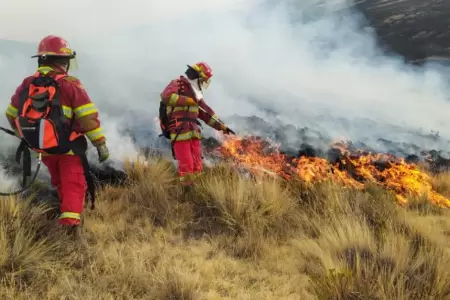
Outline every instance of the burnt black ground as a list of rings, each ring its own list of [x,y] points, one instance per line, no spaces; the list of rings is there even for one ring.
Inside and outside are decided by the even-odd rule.
[[[450,57],[450,1],[444,0],[361,0],[356,2],[354,7],[362,12],[376,32],[380,42],[384,46],[386,50],[400,54],[408,61],[412,61],[426,58],[432,56]]]
[[[409,62],[422,60],[428,57],[450,57],[450,1],[438,0],[359,0],[351,7],[361,12],[366,18],[368,24],[374,28],[380,44],[386,51],[395,53],[404,57]],[[313,128],[298,128],[292,125],[271,124],[256,116],[250,117],[233,116],[234,120],[244,123],[246,127],[258,128],[256,135],[262,132],[275,141],[281,143],[281,150],[288,155],[297,157],[302,155],[326,157],[333,161],[336,151],[328,147],[331,141],[324,133],[319,132]],[[379,148],[370,147],[361,141],[353,141],[350,145],[356,149],[375,152],[384,151],[406,159],[411,162],[429,161],[435,171],[446,170],[450,164],[445,147],[440,149],[424,149],[412,142],[398,141],[382,137],[377,140]],[[107,167],[94,167],[93,171],[96,181],[100,184],[110,183],[115,184],[122,184],[125,177],[124,172]],[[26,52],[33,52],[34,46],[17,42],[0,40],[0,48],[5,57],[13,55],[18,47]],[[20,167],[11,162],[9,153],[5,153],[1,160],[4,168],[14,174],[20,172]],[[169,144],[157,137],[158,133],[150,132],[146,134],[145,140],[153,140],[153,144],[169,149]],[[209,138],[203,141],[206,153],[215,147],[219,146],[220,142],[213,138]],[[431,134],[420,137],[431,142],[440,139],[438,135]],[[140,141],[137,137],[134,141]],[[140,145],[143,149],[146,145]]]

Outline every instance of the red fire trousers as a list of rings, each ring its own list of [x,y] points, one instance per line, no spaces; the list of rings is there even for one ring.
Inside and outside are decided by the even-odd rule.
[[[196,177],[200,175],[203,171],[202,152],[201,144],[199,139],[190,139],[192,140],[176,141],[173,144],[175,157],[178,162],[178,174],[180,182],[183,186],[189,186],[193,185]]]
[[[79,157],[72,155],[52,155],[50,156],[43,156],[42,160],[48,169],[51,177],[51,184],[58,189],[57,190],[60,200],[60,209],[61,213],[59,219],[59,223],[63,225],[80,225],[81,215],[83,211],[86,192],[87,188],[87,184],[85,179],[84,170]]]

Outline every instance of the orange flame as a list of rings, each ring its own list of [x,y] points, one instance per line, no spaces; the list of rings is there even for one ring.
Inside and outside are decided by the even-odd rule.
[[[224,157],[232,159],[236,163],[255,173],[262,172],[276,174],[288,180],[297,179],[310,183],[331,179],[358,189],[364,189],[364,182],[372,182],[395,192],[399,204],[407,204],[407,196],[420,196],[427,195],[432,203],[442,207],[450,207],[450,200],[433,190],[429,175],[419,170],[417,165],[407,163],[402,159],[386,154],[374,154],[352,153],[347,150],[345,143],[337,143],[332,146],[342,151],[338,164],[334,165],[324,158],[312,157],[303,157],[290,159],[278,150],[278,146],[272,147],[270,141],[255,138],[245,139],[238,137],[226,137],[221,147],[217,149]],[[384,169],[376,166],[382,164]]]

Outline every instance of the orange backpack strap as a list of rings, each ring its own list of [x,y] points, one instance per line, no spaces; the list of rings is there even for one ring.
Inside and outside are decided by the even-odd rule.
[[[36,82],[39,81],[39,77],[49,77],[43,75],[39,72],[35,72],[33,76],[34,78],[32,82],[19,94],[19,113],[17,114],[21,115],[23,111],[22,110],[26,102],[29,98],[30,94],[30,90],[32,90],[35,85]],[[50,84],[52,80],[55,83],[50,85],[55,88],[55,93],[53,96],[52,103],[52,107],[54,107],[59,106],[62,113],[63,113],[63,111],[59,101],[60,94],[59,90],[59,86],[57,82],[58,81],[63,78],[67,76],[67,74],[59,74],[54,77],[50,77],[48,81],[49,81]]]
[[[69,141],[65,140],[69,138],[70,133],[66,118],[60,101],[60,91],[59,86],[54,77],[43,75],[37,72],[34,79],[24,90],[19,96],[20,104],[18,108],[18,117],[15,122],[20,135],[26,139],[31,148],[37,152],[46,152],[48,153],[60,151],[64,153],[69,151],[67,150]],[[43,101],[39,111],[33,108],[33,101]],[[39,133],[30,131],[25,132],[21,129],[26,127],[35,128],[39,128]],[[64,77],[66,75],[60,75],[57,79]]]
[[[19,101],[18,114],[19,116],[22,115],[24,106],[29,96],[29,93],[31,84],[24,89],[22,91],[19,95],[18,97]]]

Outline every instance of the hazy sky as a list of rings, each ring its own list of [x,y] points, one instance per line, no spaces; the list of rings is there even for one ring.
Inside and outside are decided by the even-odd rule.
[[[63,35],[69,39],[78,38],[82,35],[86,35],[86,38],[93,38],[94,34],[113,32],[121,28],[137,25],[150,24],[181,18],[186,18],[195,13],[203,13],[208,14],[231,9],[243,9],[254,1],[242,0],[216,0],[212,1],[196,0],[185,1],[177,0],[130,0],[126,1],[110,0],[79,0],[75,1],[45,0],[36,1],[32,0],[1,0],[0,7],[0,38],[35,41],[41,36],[51,33]]]
[[[279,1],[245,0],[163,0],[159,1],[143,0],[114,1],[92,0],[65,1],[61,0],[0,0],[0,38],[31,41],[36,45],[42,37],[48,34],[63,35],[79,54],[80,69],[77,73],[101,111],[101,118],[117,158],[131,149],[118,131],[125,124],[141,137],[138,143],[153,146],[160,141],[149,133],[154,127],[154,120],[158,112],[159,94],[168,82],[185,71],[186,65],[202,60],[211,64],[215,74],[205,99],[225,121],[231,114],[264,116],[261,109],[270,109],[278,113],[278,119],[295,125],[313,127],[330,136],[376,141],[380,137],[409,142],[413,140],[426,146],[431,146],[404,132],[421,128],[425,134],[433,130],[440,131],[441,135],[450,138],[449,115],[449,86],[437,70],[418,71],[403,65],[401,58],[384,56],[377,50],[371,31],[361,31],[354,16],[336,17],[319,4],[343,2],[332,0],[283,0]],[[0,93],[6,104],[12,93],[23,77],[33,72],[29,58],[32,53],[17,51],[6,53],[0,49],[0,68],[9,70],[3,81]],[[387,124],[398,126],[402,129],[387,128]],[[336,120],[342,116],[346,121]]]

